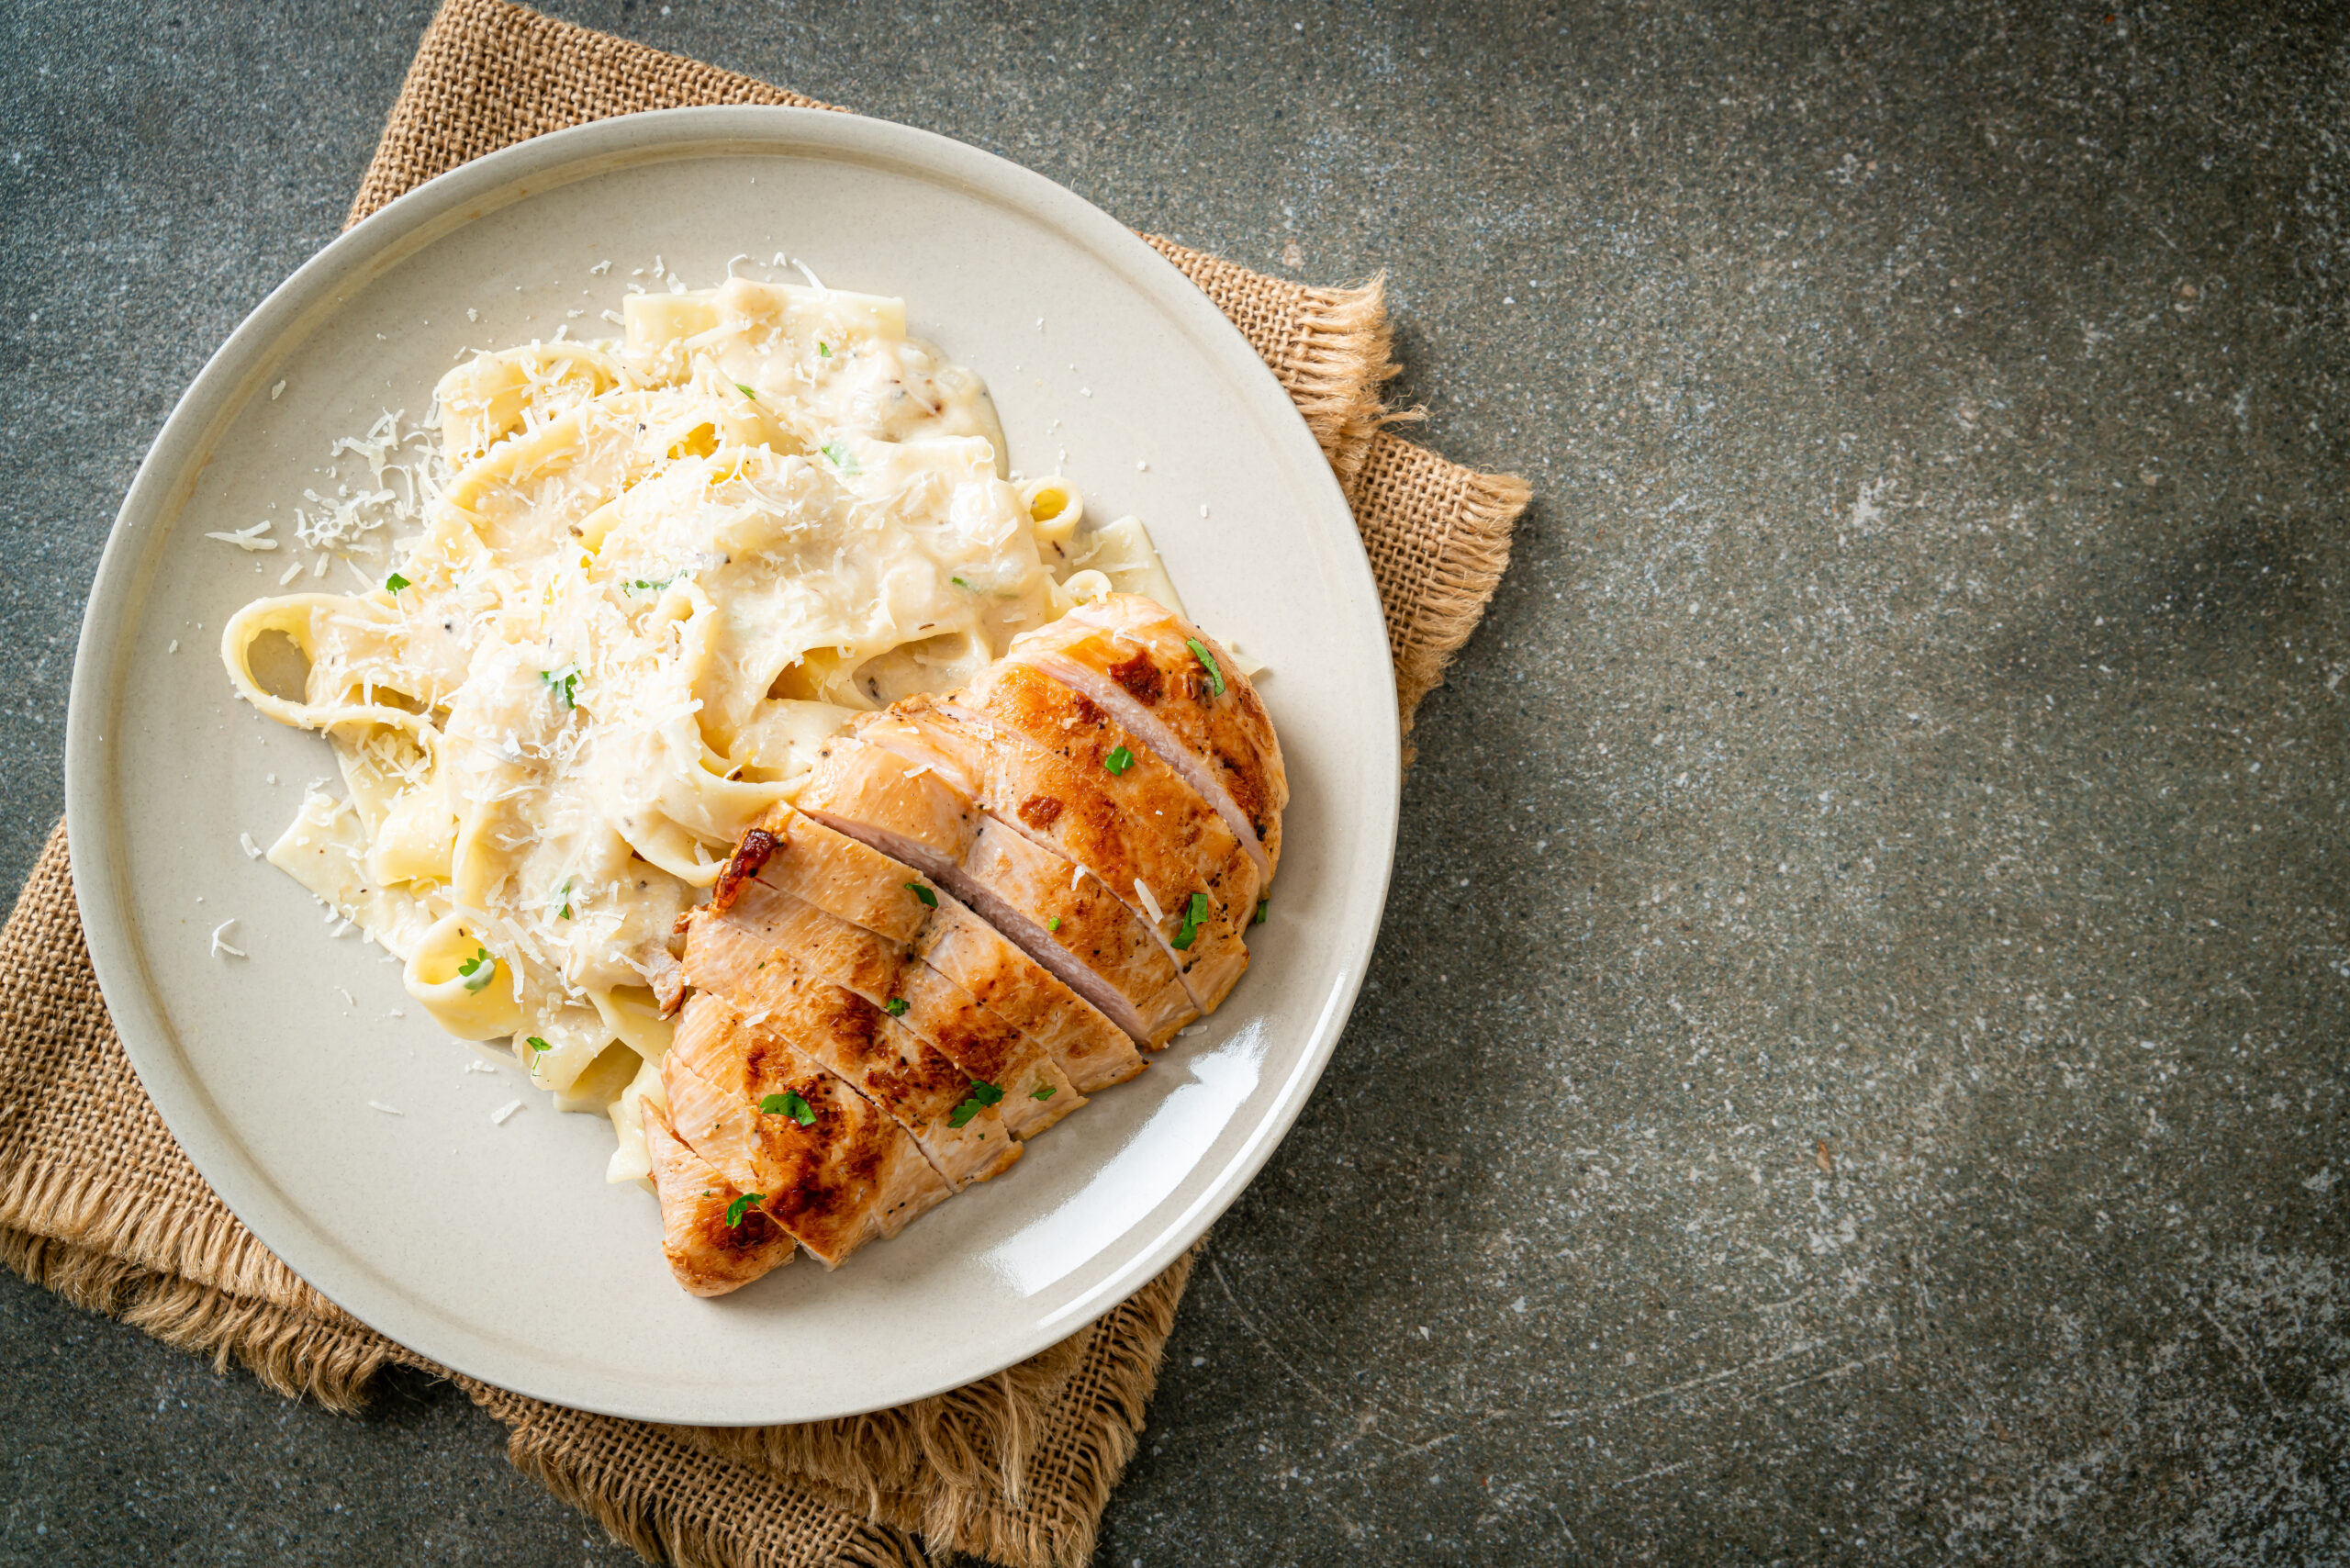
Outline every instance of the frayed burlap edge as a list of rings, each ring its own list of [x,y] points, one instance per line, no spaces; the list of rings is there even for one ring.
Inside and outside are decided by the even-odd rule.
[[[446,0],[425,31],[343,226],[347,228],[418,185],[493,149],[613,115],[712,104],[744,104],[834,109],[835,106],[683,56],[658,51],[497,0]],[[595,73],[620,104],[585,103],[561,88],[561,73]],[[445,92],[453,83],[473,91]]]
[[[1092,1558],[1106,1502],[1139,1446],[1146,1407],[1156,1387],[1163,1350],[1193,1267],[1207,1245],[1205,1238],[1173,1266],[1104,1318],[1094,1339],[1097,1367],[1089,1367],[1091,1399],[1062,1453],[1038,1456],[1037,1465],[1061,1474],[1061,1484],[1052,1488],[1058,1508],[967,1508],[961,1520],[939,1519],[940,1532],[923,1529],[924,1538],[1006,1562],[1055,1564],[1058,1568],[1080,1568]]]
[[[878,1517],[905,1518],[904,1507],[889,1510],[889,1501],[914,1495],[928,1470],[947,1488],[979,1490],[994,1487],[1016,1502],[1024,1496],[1028,1466],[1054,1404],[1083,1359],[1089,1329],[1031,1358],[969,1384],[910,1405],[832,1421],[759,1428],[671,1428],[681,1441],[743,1465],[822,1483],[848,1506]]]
[[[509,1462],[565,1502],[596,1518],[610,1537],[650,1561],[688,1568],[785,1568],[808,1559],[795,1555],[792,1529],[820,1509],[831,1514],[834,1535],[819,1546],[824,1562],[857,1568],[928,1568],[929,1560],[917,1538],[893,1524],[834,1510],[798,1484],[774,1481],[677,1441],[669,1429],[612,1420],[530,1400],[469,1379],[456,1379],[471,1397],[509,1428]]]
[[[0,1199],[0,1227],[19,1228],[46,1239],[121,1260],[129,1264],[346,1325],[354,1321],[297,1276],[228,1212],[190,1215],[162,1195],[143,1203],[137,1181],[89,1171],[53,1170],[28,1159],[14,1171]]]
[[[1460,510],[1439,558],[1438,566],[1420,598],[1396,657],[1396,677],[1403,729],[1408,738],[1420,700],[1441,682],[1450,661],[1476,628],[1508,564],[1514,525],[1531,500],[1531,486],[1517,475],[1468,473]]]
[[[221,1372],[236,1360],[275,1393],[290,1397],[308,1396],[330,1410],[351,1414],[363,1406],[377,1373],[390,1364],[425,1364],[373,1332],[185,1279],[95,1250],[0,1226],[0,1261],[18,1275],[84,1309],[112,1316],[167,1343],[208,1358]]]
[[[1374,436],[1385,424],[1415,416],[1388,410],[1380,388],[1402,370],[1392,354],[1392,328],[1385,302],[1383,273],[1354,289],[1309,288],[1298,325],[1298,350],[1284,386],[1315,435],[1345,490],[1351,491]]]
[[[839,1421],[767,1428],[672,1428],[680,1440],[745,1467],[824,1488],[843,1506],[916,1533],[931,1543],[1005,1562],[1076,1568],[1091,1558],[1102,1508],[1136,1449],[1166,1341],[1203,1240],[1105,1317],[1052,1350],[977,1384],[898,1409]],[[1035,1448],[1049,1406],[1073,1382],[1084,1405],[1073,1416],[1064,1413],[1061,1439],[1048,1450]],[[924,1466],[937,1468],[936,1484],[916,1487]]]

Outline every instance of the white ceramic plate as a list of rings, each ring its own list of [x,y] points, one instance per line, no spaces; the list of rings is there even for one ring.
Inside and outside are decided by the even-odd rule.
[[[100,982],[134,1064],[179,1142],[242,1221],[305,1278],[369,1325],[440,1362],[503,1387],[598,1412],[674,1423],[787,1423],[883,1408],[972,1381],[1070,1334],[1163,1270],[1234,1201],[1292,1122],[1338,1038],[1377,933],[1397,820],[1399,740],[1390,660],[1374,584],[1342,497],[1305,426],[1241,336],[1188,282],[1114,220],[1049,181],[974,149],[896,125],[815,111],[744,107],[666,111],[564,131],[483,159],[423,186],[335,241],[275,291],[216,353],[163,428],[128,496],[102,561],[80,644],[68,733],[67,785],[76,889]],[[659,1257],[657,1206],[642,1189],[602,1182],[612,1137],[603,1119],[559,1114],[513,1070],[485,1076],[403,996],[397,968],[354,936],[333,940],[308,894],[238,846],[241,830],[266,846],[290,820],[307,780],[335,773],[322,740],[268,722],[232,697],[216,650],[224,618],[276,584],[288,554],[251,555],[202,536],[290,512],[339,435],[362,431],[386,408],[421,415],[435,380],[464,349],[549,337],[575,308],[574,337],[610,333],[596,316],[655,254],[699,286],[720,280],[735,255],[803,257],[830,286],[906,297],[912,328],[988,378],[1019,468],[1069,474],[1097,516],[1143,515],[1195,618],[1260,658],[1292,786],[1282,866],[1248,975],[1206,1026],[1031,1147],[1023,1162],[829,1274],[806,1258],[731,1297],[701,1302],[678,1291]],[[208,935],[230,917],[248,960],[213,956]],[[500,1126],[490,1114],[517,1096],[529,1107]]]

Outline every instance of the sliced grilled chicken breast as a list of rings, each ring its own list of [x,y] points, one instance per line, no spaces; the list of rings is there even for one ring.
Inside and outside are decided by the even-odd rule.
[[[1070,733],[1060,749],[1050,749],[1005,726],[938,700],[915,696],[857,722],[857,737],[929,768],[992,817],[1093,874],[1152,927],[1200,1010],[1211,1011],[1246,967],[1245,925],[1255,908],[1257,867],[1217,816],[1169,768],[1148,754],[1127,753],[1117,774],[1102,762],[1113,750],[1094,726]]]
[[[1138,1041],[1156,1049],[1200,1014],[1159,939],[1102,880],[1004,824],[990,820],[974,841],[963,865],[977,898],[966,898],[977,913],[1066,980],[1052,955],[1064,952],[1075,959],[1080,975],[1108,982],[1134,1022],[1120,1021]],[[1094,991],[1069,979],[1069,983],[1115,1018]]]
[[[734,1206],[741,1192],[683,1142],[669,1127],[658,1103],[647,1103],[644,1108],[644,1131],[663,1219],[663,1251],[678,1283],[690,1294],[709,1298],[728,1294],[792,1260],[796,1239],[755,1205]],[[730,1210],[735,1215],[735,1224],[726,1223]]]
[[[1013,651],[951,693],[906,697],[822,745],[792,805],[776,805],[739,839],[707,902],[679,920],[682,958],[655,982],[666,1014],[682,1008],[644,1117],[668,1260],[681,1286],[699,1295],[723,1294],[782,1265],[802,1246],[828,1267],[1023,1157],[1024,1145],[1102,1089],[1142,1071],[1144,1057],[1225,998],[1249,963],[1245,938],[1278,862],[1288,789],[1281,754],[1261,701],[1222,647],[1150,599],[1118,594],[1013,641]]]
[[[754,877],[838,917],[901,943],[912,943],[934,909],[935,891],[919,870],[825,826],[786,804],[777,804],[745,834],[715,886],[710,906],[722,913],[744,879]]]
[[[787,807],[778,807],[744,837],[711,902],[713,909],[725,910],[745,873],[850,923],[910,946],[914,956],[965,990],[987,1011],[1019,1029],[1044,1048],[1079,1092],[1089,1093],[1133,1077],[1147,1065],[1123,1030],[954,898],[911,867]]]
[[[1229,655],[1206,633],[1145,597],[1113,594],[1013,641],[1006,660],[1029,664],[1101,704],[1197,789],[1241,839],[1258,844],[1266,881],[1279,864],[1281,813],[1290,797],[1280,745],[1262,701]],[[1211,671],[1190,645],[1196,641],[1216,666]]]
[[[847,735],[827,743],[796,803],[813,820],[912,868],[962,902],[1002,935],[1140,1044],[1160,1046],[1196,1013],[1175,969],[1148,928],[1096,879],[987,816],[933,769]]]
[[[912,957],[906,946],[834,916],[793,895],[755,879],[740,892],[721,918],[767,944],[780,960],[806,974],[854,991],[936,1047],[972,1081],[1002,1092],[999,1113],[1010,1131],[1025,1138],[1041,1133],[1085,1101],[1050,1057],[1029,1036],[982,1009],[969,992]]]
[[[939,880],[951,879],[984,824],[983,815],[966,795],[924,768],[915,767],[850,735],[840,735],[824,745],[796,803],[801,812]]]
[[[850,1086],[767,1030],[754,1027],[716,995],[701,991],[688,1002],[663,1064],[667,1131],[723,1180],[727,1201],[743,1193],[756,1193],[756,1205],[829,1268],[870,1239],[891,1237],[951,1193],[901,1126]],[[665,1225],[670,1223],[669,1198],[664,1187]]]
[[[1134,1077],[1147,1067],[1130,1037],[1099,1011],[950,895],[939,891],[939,905],[914,942],[913,952],[925,962],[963,987],[992,1012],[1021,1028],[1046,1049],[1080,1092],[1090,1094]]]
[[[961,689],[937,700],[942,710],[995,726],[1063,763],[1061,777],[1095,787],[1115,811],[1113,820],[1129,842],[1165,845],[1189,861],[1192,880],[1169,893],[1141,872],[1166,916],[1160,927],[1203,1012],[1213,1012],[1246,968],[1245,936],[1262,889],[1262,857],[1251,832],[1239,836],[1181,770],[1171,767],[1102,705],[1029,666],[1006,660],[990,666]],[[1039,837],[1059,829],[1053,845],[1100,873],[1092,857],[1111,853],[1100,824],[1089,823],[1064,800],[1036,793],[1021,801],[1013,815]],[[1205,895],[1213,919],[1193,922],[1192,892]]]
[[[685,966],[690,983],[726,1001],[754,1025],[770,1028],[888,1112],[909,1132],[939,1174],[956,1190],[1001,1172],[1020,1157],[1020,1148],[993,1105],[969,1107],[971,1079],[939,1050],[856,992],[813,977],[781,957],[771,945],[722,917],[699,911],[688,917]]]

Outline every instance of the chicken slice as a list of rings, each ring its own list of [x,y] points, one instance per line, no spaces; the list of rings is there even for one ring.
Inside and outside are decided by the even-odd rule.
[[[894,1236],[914,1218],[952,1193],[903,1129],[883,1111],[770,1031],[754,1027],[720,998],[705,991],[688,1002],[662,1068],[669,1136],[681,1140],[727,1184],[728,1193],[756,1193],[760,1208],[830,1268],[866,1242]]]
[[[736,851],[736,863],[755,856],[746,868],[771,887],[794,895],[835,916],[901,943],[912,943],[934,908],[935,891],[918,870],[830,828],[784,804],[778,804],[746,834]],[[720,890],[731,889],[735,868],[733,863],[720,879]]]
[[[1262,701],[1228,654],[1204,633],[1146,597],[1112,594],[1012,641],[1006,661],[1029,664],[1103,706],[1198,790],[1242,840],[1259,845],[1263,879],[1269,883],[1280,859],[1281,821],[1290,795],[1280,745]],[[1217,666],[1212,673],[1189,645],[1196,640]]]
[[[939,880],[950,877],[984,825],[982,815],[967,797],[923,768],[915,767],[848,734],[827,741],[795,803],[803,812]],[[869,826],[873,833],[860,832],[857,824]]]
[[[970,1105],[972,1080],[935,1047],[852,991],[811,977],[760,938],[721,917],[698,910],[687,918],[685,966],[689,983],[727,1002],[754,1025],[772,1030],[885,1110],[911,1134],[934,1169],[955,1190],[998,1174],[1019,1158],[1021,1150],[994,1105]]]
[[[990,1011],[1016,1025],[1045,1048],[1080,1092],[1090,1094],[1139,1074],[1147,1065],[1129,1036],[1095,1008],[949,894],[936,892],[940,903],[914,941],[913,952],[926,963],[964,988]]]
[[[1159,1046],[1196,1013],[1177,972],[1150,931],[1097,880],[980,812],[932,770],[845,735],[827,743],[796,803],[808,817],[912,868],[971,908],[979,917],[1141,1045]]]
[[[988,814],[1093,874],[1151,926],[1201,1012],[1212,1011],[1246,969],[1245,928],[1256,906],[1258,868],[1217,816],[1170,769],[1150,754],[1127,751],[1116,774],[1104,762],[1113,752],[1099,725],[1071,732],[1060,749],[1048,749],[1019,733],[943,700],[916,696],[857,722],[857,737],[931,769]]]
[[[759,879],[742,890],[721,918],[769,946],[775,958],[807,976],[852,991],[937,1048],[973,1082],[1001,1091],[1000,1114],[1008,1130],[1021,1137],[1036,1137],[1085,1101],[1041,1047],[1017,1029],[984,1011],[969,992],[912,957],[904,945],[845,921]]]
[[[1100,879],[1001,823],[990,821],[975,840],[963,864],[971,883],[988,900],[968,899],[976,912],[1051,969],[1046,952],[1024,939],[1012,916],[1016,915],[1044,947],[1071,955],[1083,974],[1109,981],[1134,1020],[1129,1035],[1153,1048],[1165,1045],[1176,1030],[1198,1016],[1200,1013],[1156,934]],[[1078,987],[1084,995],[1101,1004],[1092,991]]]
[[[1213,1011],[1246,968],[1245,954],[1236,952],[1256,913],[1263,879],[1253,834],[1238,836],[1184,775],[1147,747],[1143,740],[1095,700],[1026,665],[1000,660],[938,704],[944,711],[997,726],[1058,760],[1065,778],[1097,790],[1114,808],[1113,824],[1154,829],[1142,839],[1179,847],[1188,857],[1194,879],[1188,890],[1204,892],[1219,919],[1203,923],[1186,921],[1188,892],[1180,884],[1174,899],[1160,898],[1165,932],[1203,1011]],[[1103,843],[1101,824],[1086,823],[1063,799],[1041,793],[1023,798],[1013,814],[1040,836],[1054,829],[1053,846],[1107,878],[1097,858],[1116,851]]]
[[[1024,1033],[1046,1052],[1080,1093],[1090,1093],[1138,1074],[1146,1065],[1128,1036],[1099,1011],[955,899],[908,866],[787,807],[779,806],[746,835],[722,878],[711,907],[724,909],[747,866],[763,883],[790,893],[843,920],[911,946],[914,956],[971,994],[987,1011]]]
[[[735,1206],[742,1193],[674,1133],[657,1103],[645,1103],[644,1131],[663,1219],[663,1251],[678,1283],[690,1294],[707,1298],[725,1294],[791,1261],[796,1238],[755,1205]]]

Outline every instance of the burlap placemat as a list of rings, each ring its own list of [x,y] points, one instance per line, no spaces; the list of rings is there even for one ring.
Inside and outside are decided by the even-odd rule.
[[[185,1159],[141,1089],[107,1017],[82,939],[62,826],[46,847],[0,939],[0,1259],[28,1279],[173,1343],[247,1365],[274,1389],[353,1409],[383,1367],[397,1363],[452,1378],[510,1428],[509,1457],[647,1556],[712,1568],[921,1563],[929,1550],[973,1551],[1021,1568],[1073,1565],[1091,1557],[1102,1508],[1133,1450],[1191,1261],[1187,1258],[1102,1319],[1040,1356],[949,1394],[854,1419],[755,1430],[662,1428],[573,1412],[455,1376],[365,1327],[305,1284],[239,1223]],[[1509,530],[1528,495],[1522,482],[1450,465],[1387,430],[1378,387],[1393,371],[1380,289],[1310,289],[1145,236],[1234,319],[1290,392],[1341,479],[1371,559],[1387,619],[1404,722],[1479,618],[1506,561]],[[428,29],[352,212],[352,222],[435,174],[532,135],[619,114],[697,104],[758,103],[828,106],[767,84],[541,17],[498,0],[451,0]]]

